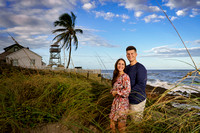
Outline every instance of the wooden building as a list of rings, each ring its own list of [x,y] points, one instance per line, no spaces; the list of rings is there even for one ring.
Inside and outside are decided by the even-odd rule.
[[[45,67],[45,63],[42,62],[42,57],[29,49],[30,48],[26,48],[17,43],[15,44],[14,44],[5,48],[4,47],[4,52],[0,54],[0,65],[9,64],[13,65],[14,66],[18,66],[26,68],[28,68],[43,69]]]

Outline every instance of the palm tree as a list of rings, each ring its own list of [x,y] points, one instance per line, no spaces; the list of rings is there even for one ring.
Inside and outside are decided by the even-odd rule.
[[[77,33],[81,33],[82,35],[83,31],[80,29],[75,29],[75,23],[76,17],[73,12],[71,12],[71,16],[67,13],[62,14],[59,18],[59,20],[55,21],[54,24],[55,28],[56,26],[60,26],[60,28],[52,31],[53,33],[62,32],[56,36],[53,40],[57,39],[57,41],[53,44],[57,44],[62,41],[64,41],[60,44],[62,44],[61,48],[63,48],[69,50],[69,57],[68,61],[67,68],[69,67],[71,57],[72,41],[75,46],[75,50],[77,50],[78,46],[78,40],[76,34]]]

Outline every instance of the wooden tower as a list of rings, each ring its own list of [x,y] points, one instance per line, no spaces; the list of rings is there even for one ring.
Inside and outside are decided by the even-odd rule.
[[[55,65],[57,66],[57,67],[61,65],[61,58],[60,54],[61,50],[59,47],[60,46],[56,44],[52,44],[54,45],[51,45],[50,52],[49,67],[50,65],[51,67]]]

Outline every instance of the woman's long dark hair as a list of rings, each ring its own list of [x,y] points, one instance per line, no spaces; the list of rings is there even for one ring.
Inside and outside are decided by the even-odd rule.
[[[124,61],[125,65],[126,68],[126,63],[124,59],[122,58],[121,58],[117,60],[115,64],[115,70],[113,72],[112,84],[112,88],[117,79],[118,73],[119,75],[119,70],[117,69],[117,65],[120,60]]]

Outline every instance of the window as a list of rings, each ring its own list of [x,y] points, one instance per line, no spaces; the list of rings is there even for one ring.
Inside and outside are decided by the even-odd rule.
[[[14,47],[14,52],[18,51],[18,47]]]
[[[18,59],[13,59],[12,62],[13,67],[14,66],[18,66]]]
[[[35,59],[31,59],[30,61],[30,65],[35,65]]]

